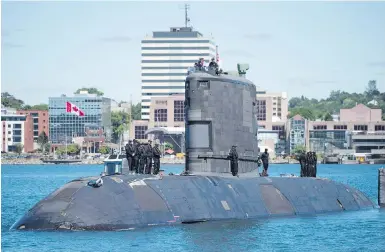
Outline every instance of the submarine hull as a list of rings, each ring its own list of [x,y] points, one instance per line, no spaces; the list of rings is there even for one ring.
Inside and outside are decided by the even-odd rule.
[[[376,207],[363,193],[349,186],[326,179],[311,178],[275,177],[274,178],[245,176],[240,178],[231,176],[166,176],[162,179],[149,175],[116,175],[103,177],[103,186],[95,188],[86,185],[91,178],[85,178],[69,182],[38,203],[23,217],[13,225],[12,229],[37,230],[122,230],[148,226],[177,224],[219,220],[240,219],[254,219],[279,216],[310,215],[332,212],[338,212],[371,208]]]

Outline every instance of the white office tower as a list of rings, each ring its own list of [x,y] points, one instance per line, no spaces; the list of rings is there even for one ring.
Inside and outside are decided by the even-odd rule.
[[[198,62],[199,58],[204,58],[207,66],[211,58],[215,58],[216,54],[216,46],[212,38],[204,38],[201,33],[192,29],[192,27],[178,27],[176,28],[170,28],[170,31],[153,32],[152,37],[147,37],[142,40],[141,47],[142,59],[141,63],[142,85],[142,98],[141,102],[142,108],[141,112],[142,120],[149,120],[150,105],[152,97],[160,97],[169,96],[175,94],[184,94],[185,88],[185,79],[187,75],[187,71],[188,67],[193,67],[195,62]]]

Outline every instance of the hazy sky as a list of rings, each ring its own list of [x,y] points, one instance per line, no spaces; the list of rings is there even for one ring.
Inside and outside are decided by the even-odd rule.
[[[236,62],[247,62],[251,65],[247,76],[258,86],[269,91],[286,91],[290,97],[302,95],[318,98],[326,97],[331,90],[340,89],[350,92],[363,92],[369,79],[376,79],[379,90],[385,91],[385,2],[362,3],[270,2],[211,2],[190,2],[190,13],[191,23],[195,29],[207,35],[214,34],[225,69],[236,69]],[[184,26],[183,2],[173,2],[6,2],[2,1],[2,35],[1,76],[2,92],[7,91],[29,104],[48,103],[48,96],[56,96],[73,93],[79,86],[96,87],[105,92],[106,96],[118,100],[129,100],[131,93],[135,102],[140,100],[141,77],[140,66],[140,42],[142,38],[153,31],[168,30],[170,26]]]

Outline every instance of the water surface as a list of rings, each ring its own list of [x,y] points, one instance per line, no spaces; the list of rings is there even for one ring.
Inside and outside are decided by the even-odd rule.
[[[378,209],[364,211],[322,215],[311,217],[268,219],[253,221],[231,221],[160,227],[145,228],[131,231],[111,232],[97,232],[83,231],[73,232],[9,231],[10,226],[27,212],[34,204],[65,183],[75,178],[100,174],[102,165],[2,165],[2,193],[1,209],[2,251],[9,251],[151,251],[238,251],[380,251],[385,251],[385,211]],[[377,203],[377,172],[380,165],[319,165],[318,171],[320,177],[326,177],[350,185],[359,189]],[[269,172],[270,176],[278,176],[282,173],[290,173],[299,174],[299,165],[271,165]],[[183,166],[169,165],[163,165],[166,172],[179,172]]]

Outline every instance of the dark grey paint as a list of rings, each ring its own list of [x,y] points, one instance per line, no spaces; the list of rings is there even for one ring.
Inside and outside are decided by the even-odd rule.
[[[140,175],[116,175],[103,178],[104,182],[103,186],[99,188],[92,188],[85,184],[92,178],[84,178],[67,184],[44,199],[33,207],[26,215],[13,225],[13,228],[54,230],[59,229],[92,230],[116,230],[158,225],[180,224],[184,222],[190,222],[232,219],[250,219],[285,216],[308,215],[349,210],[371,209],[375,206],[365,195],[353,188],[330,180],[310,178],[274,178],[250,177],[242,174],[240,178],[229,176],[166,176],[162,179],[145,179],[152,176]],[[130,186],[130,182],[141,180],[143,185]]]

